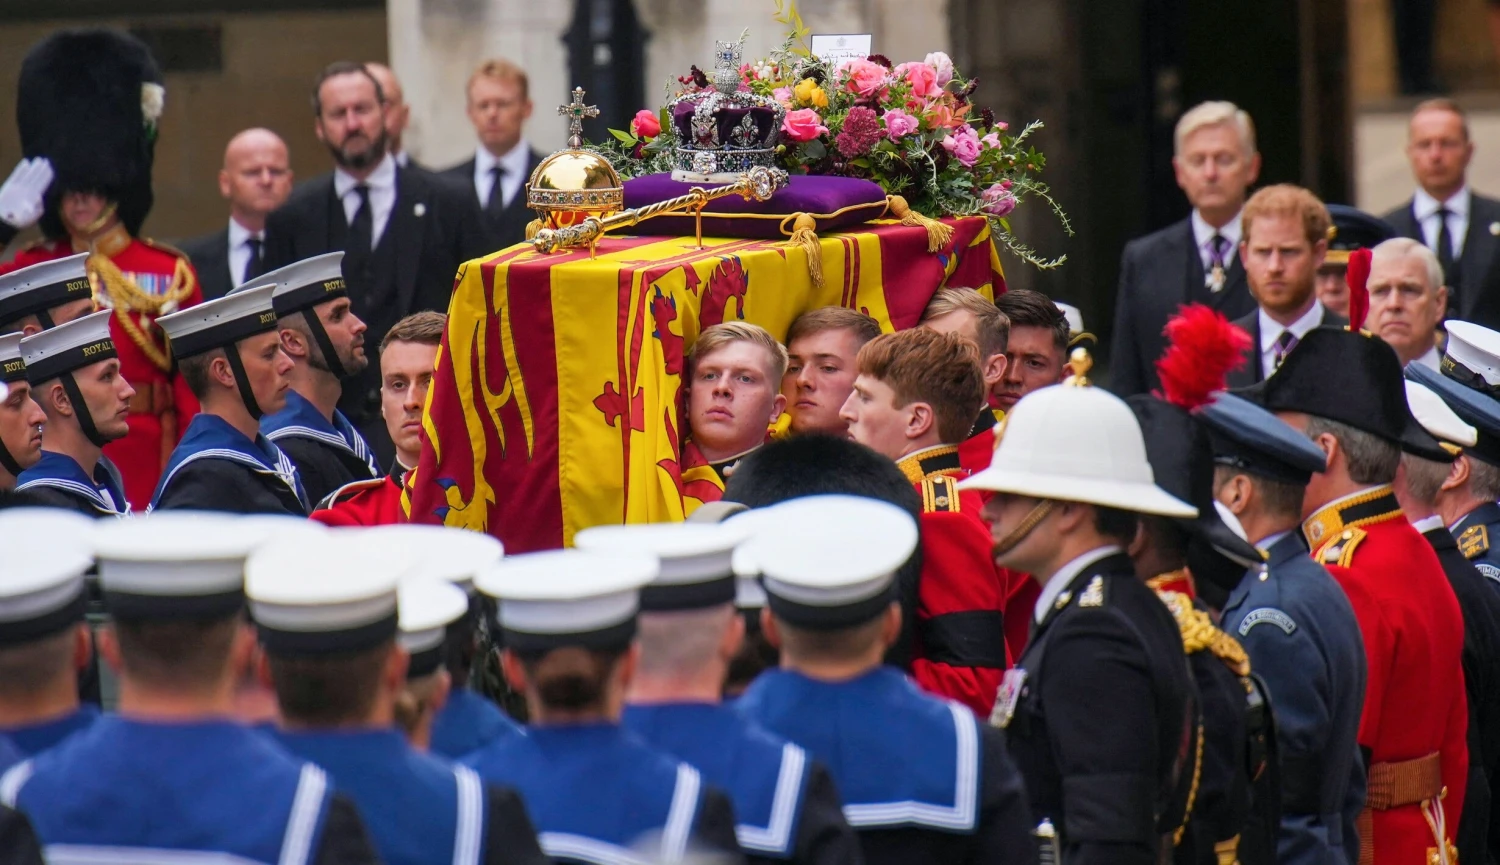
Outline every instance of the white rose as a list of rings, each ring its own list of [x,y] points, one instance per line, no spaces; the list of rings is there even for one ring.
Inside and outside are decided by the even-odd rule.
[[[940,87],[944,86],[953,79],[954,71],[953,60],[944,52],[934,52],[928,54],[924,60],[925,64],[931,66],[937,73],[936,83]]]
[[[163,85],[148,82],[142,85],[141,98],[141,107],[144,120],[148,126],[154,126],[159,120],[163,112],[165,93]]]

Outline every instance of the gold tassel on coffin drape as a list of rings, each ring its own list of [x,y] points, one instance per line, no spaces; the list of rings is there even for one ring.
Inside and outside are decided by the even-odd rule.
[[[817,223],[813,217],[806,213],[797,213],[793,223],[793,232],[787,242],[787,246],[800,248],[806,253],[808,269],[813,285],[818,288],[823,287],[824,281],[820,241],[816,232]]]
[[[952,240],[954,228],[939,221],[923,215],[910,208],[903,196],[892,195],[887,198],[887,211],[905,226],[921,226],[926,229],[928,236],[928,253],[935,253]]]

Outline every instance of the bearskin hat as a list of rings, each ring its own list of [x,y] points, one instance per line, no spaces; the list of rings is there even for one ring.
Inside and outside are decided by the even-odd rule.
[[[114,202],[125,228],[136,236],[152,205],[151,173],[163,95],[160,71],[146,44],[126,32],[112,29],[73,29],[56,32],[35,45],[25,57],[20,72],[16,119],[24,157],[42,156],[50,160],[57,176],[46,194],[46,209],[40,225],[48,237],[62,237],[66,232],[57,207],[64,192],[95,192]]]

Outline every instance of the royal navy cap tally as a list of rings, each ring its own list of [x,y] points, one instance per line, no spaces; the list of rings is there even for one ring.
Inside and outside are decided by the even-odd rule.
[[[1313,473],[1325,471],[1327,455],[1306,437],[1265,409],[1245,399],[1222,391],[1212,402],[1197,410],[1195,415],[1209,431],[1215,462],[1288,484],[1305,485]]]
[[[416,570],[417,552],[413,549],[403,554],[386,545],[367,542],[367,529],[334,530],[322,535],[298,535],[273,538],[252,553],[245,567],[245,591],[261,643],[269,654],[281,657],[306,657],[362,651],[395,639],[398,629],[398,584]]]
[[[655,578],[660,568],[655,556],[618,552],[604,553],[569,549],[509,556],[478,577],[476,587],[485,594],[499,599],[498,619],[506,647],[519,652],[544,652],[559,647],[578,646],[599,649],[617,649],[628,645],[635,635],[640,590]]]
[[[19,345],[26,367],[26,378],[34,384],[51,380],[63,374],[118,356],[110,334],[109,323],[113,313],[109,310],[102,310],[23,338]]]
[[[1439,462],[1452,462],[1464,447],[1472,447],[1477,444],[1478,434],[1476,428],[1461,419],[1437,393],[1420,383],[1407,378],[1405,384],[1409,407],[1415,422],[1419,424],[1439,443],[1441,450],[1434,454],[1411,451],[1416,456]]]
[[[178,359],[195,356],[216,348],[228,347],[244,338],[277,329],[277,316],[272,303],[275,284],[237,291],[156,320],[166,334],[174,357]]]
[[[1466,386],[1494,396],[1500,396],[1500,333],[1476,324],[1464,321],[1450,321],[1443,325],[1448,335],[1440,365],[1443,373]]]
[[[282,267],[255,278],[234,291],[238,292],[269,285],[274,286],[273,303],[277,317],[283,317],[308,309],[327,301],[347,296],[347,289],[341,268],[344,252],[338,251],[314,256]]]
[[[0,326],[6,325],[29,315],[46,315],[47,310],[74,301],[92,297],[92,290],[86,267],[89,253],[80,253],[64,258],[43,262],[0,276]],[[50,327],[50,322],[43,322],[44,328]]]
[[[1462,383],[1448,374],[1434,371],[1420,364],[1412,363],[1405,370],[1405,378],[1425,386],[1437,394],[1460,419],[1474,428],[1477,435],[1475,444],[1464,448],[1467,455],[1493,465],[1500,466],[1500,401],[1486,392]]]
[[[792,499],[767,509],[767,522],[749,543],[751,554],[760,567],[771,613],[794,626],[815,630],[836,630],[864,624],[882,614],[894,599],[893,588],[897,572],[918,547],[918,527],[912,516],[900,507],[874,499],[840,495],[823,495]]]
[[[20,344],[24,337],[20,332],[0,335],[0,385],[6,385],[27,380],[26,365]]]
[[[418,575],[453,583],[466,591],[472,592],[475,577],[505,556],[502,541],[486,534],[457,528],[420,524],[400,524],[372,528],[364,535],[371,543],[390,544],[393,548],[419,550]]]
[[[265,538],[267,533],[243,525],[233,516],[215,513],[176,511],[122,519],[100,527],[94,538],[99,580],[107,609],[117,617],[151,619],[212,619],[232,615],[244,607],[245,559]]]
[[[414,679],[434,673],[442,666],[446,636],[449,626],[465,617],[469,610],[469,599],[466,593],[454,583],[428,577],[416,576],[402,580],[398,587],[399,643],[411,654],[406,677]]]
[[[50,508],[22,508],[0,512],[0,639],[0,647],[12,646],[45,638],[83,620],[86,596],[84,575],[93,564],[91,537],[95,521],[75,512]]]
[[[735,548],[745,540],[746,532],[727,523],[714,524],[659,523],[592,527],[577,533],[573,542],[578,549],[609,554],[619,552],[656,556],[659,561],[659,574],[641,591],[640,602],[642,611],[655,612],[704,608],[733,603],[736,595],[736,579],[732,564]]]

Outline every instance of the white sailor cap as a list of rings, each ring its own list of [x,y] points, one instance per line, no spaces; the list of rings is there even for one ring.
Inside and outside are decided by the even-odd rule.
[[[0,648],[40,640],[83,620],[86,597],[84,576],[93,563],[91,538],[96,522],[76,512],[51,508],[19,508],[0,512],[0,639]]]
[[[234,291],[239,292],[265,286],[274,286],[273,303],[277,317],[284,317],[348,294],[341,268],[344,252],[337,251],[322,254],[290,264],[256,277]]]
[[[20,350],[26,366],[26,378],[33,384],[48,381],[61,375],[95,363],[117,357],[116,348],[110,334],[109,324],[113,311],[102,310],[23,338],[20,343]]]
[[[743,610],[757,610],[766,607],[767,597],[761,580],[762,574],[759,563],[755,557],[755,540],[767,525],[774,525],[777,518],[772,512],[773,507],[762,507],[741,512],[730,517],[725,524],[745,532],[746,540],[734,549],[733,566],[736,577],[736,606]]]
[[[411,549],[419,552],[418,574],[455,584],[467,591],[472,591],[475,577],[504,556],[503,542],[490,535],[458,528],[423,524],[396,524],[365,529],[365,537],[372,543],[387,544],[396,549]]]
[[[1491,388],[1500,386],[1500,334],[1493,330],[1471,322],[1452,320],[1443,324],[1448,337],[1444,346],[1443,371],[1450,374],[1459,371],[1458,380],[1473,387],[1468,378],[1477,377]]]
[[[617,649],[628,645],[635,635],[640,589],[652,581],[660,570],[655,556],[621,552],[603,553],[569,549],[509,556],[478,577],[475,584],[482,593],[500,599],[498,617],[505,646],[521,653],[542,653],[559,647],[580,646],[595,649]]]
[[[367,530],[351,529],[317,535],[297,534],[275,538],[256,550],[245,565],[245,590],[262,645],[270,656],[303,657],[362,651],[396,638],[398,627],[398,583],[415,572],[416,550],[399,551],[383,544],[368,543]]]
[[[1421,383],[1406,379],[1405,384],[1408,406],[1417,423],[1451,453],[1458,453],[1458,446],[1471,447],[1477,445],[1478,433],[1476,428],[1463,421],[1436,392]]]
[[[207,620],[229,616],[243,609],[245,561],[252,550],[265,541],[266,532],[249,528],[229,514],[183,511],[170,511],[112,521],[97,529],[94,540],[99,579],[107,609],[118,618]]]
[[[1077,335],[1085,332],[1081,310],[1075,306],[1062,302],[1054,301],[1054,305],[1062,312],[1068,324],[1071,334]]]
[[[736,528],[726,523],[717,524],[657,523],[647,524],[596,526],[577,533],[573,541],[577,549],[609,554],[621,552],[655,556],[659,562],[659,573],[640,593],[640,603],[642,611],[655,612],[706,608],[731,603],[735,600],[736,582],[732,563],[734,551],[749,534],[743,527]]]
[[[0,277],[0,326],[9,324],[29,315],[45,315],[47,310],[73,301],[92,297],[92,290],[86,267],[89,254],[85,252],[15,270]],[[44,328],[50,326],[47,322],[43,322]]]
[[[843,495],[821,495],[793,499],[768,508],[767,522],[750,543],[751,554],[760,567],[771,613],[791,625],[813,630],[836,630],[864,624],[884,612],[894,599],[893,588],[897,572],[918,547],[918,528],[915,519],[902,508],[875,499]]]
[[[419,678],[437,671],[443,663],[446,634],[450,625],[463,619],[469,612],[469,598],[463,590],[453,583],[428,577],[418,576],[402,580],[398,586],[399,642],[411,655],[407,673],[409,679]]]
[[[0,335],[0,387],[27,380],[26,365],[20,344],[24,336],[19,332]]]
[[[156,322],[166,334],[174,357],[180,359],[194,356],[218,348],[230,347],[243,338],[277,329],[277,316],[273,306],[274,284],[237,291],[216,299],[207,301],[182,311],[158,318]]]

